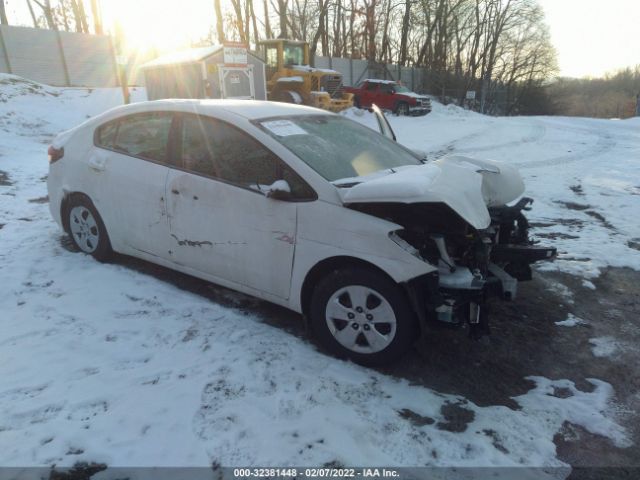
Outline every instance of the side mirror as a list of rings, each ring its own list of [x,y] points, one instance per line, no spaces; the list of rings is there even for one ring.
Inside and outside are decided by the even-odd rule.
[[[288,200],[292,198],[290,186],[286,180],[277,180],[271,185],[267,188],[266,193],[267,198],[270,198],[276,200]]]

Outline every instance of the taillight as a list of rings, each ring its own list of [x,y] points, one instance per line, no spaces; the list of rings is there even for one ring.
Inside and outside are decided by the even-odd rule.
[[[48,148],[49,162],[51,164],[57,161],[62,158],[63,158],[64,154],[64,147],[58,148],[53,147],[55,146],[51,146]]]

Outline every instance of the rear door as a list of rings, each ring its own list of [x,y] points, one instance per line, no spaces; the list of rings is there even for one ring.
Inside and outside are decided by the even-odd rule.
[[[92,190],[95,194],[94,202],[100,213],[105,219],[112,242],[121,248],[144,252],[157,256],[166,256],[169,232],[165,204],[165,186],[172,155],[169,139],[174,117],[171,112],[151,112],[131,115],[112,121],[98,128],[94,140],[95,146],[88,159],[88,166],[91,173]]]
[[[170,249],[175,262],[217,278],[220,283],[233,287],[240,285],[284,299],[288,298],[295,245],[297,205],[296,201],[276,200],[265,196],[266,187],[281,178],[289,182],[294,198],[308,195],[305,184],[272,153],[243,131],[225,122],[208,117],[183,113],[179,138],[182,164],[170,170],[167,185],[168,208],[171,242]]]

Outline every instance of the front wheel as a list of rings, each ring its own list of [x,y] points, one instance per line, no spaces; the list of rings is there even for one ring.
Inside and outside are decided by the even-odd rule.
[[[93,204],[87,197],[80,195],[75,195],[70,199],[66,210],[68,231],[73,241],[77,248],[86,253],[91,255],[99,261],[106,261],[112,256],[112,250],[106,229],[102,220]]]
[[[389,364],[407,352],[416,337],[416,321],[405,294],[398,285],[380,273],[373,270],[355,267],[350,269],[333,272],[321,280],[316,287],[311,300],[310,317],[312,329],[319,342],[331,352],[341,357],[346,357],[358,363],[371,366]]]
[[[401,116],[408,116],[410,111],[409,109],[409,105],[407,103],[403,102],[399,102],[396,108],[396,115]]]

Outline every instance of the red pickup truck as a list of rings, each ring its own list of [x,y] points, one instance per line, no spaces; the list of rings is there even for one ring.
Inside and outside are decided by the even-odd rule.
[[[396,114],[401,115],[427,115],[431,110],[431,100],[427,97],[413,92],[406,87],[395,81],[374,79],[365,79],[356,87],[344,87],[344,91],[354,94],[354,105],[359,108],[370,108],[374,104],[383,109],[390,110]]]

